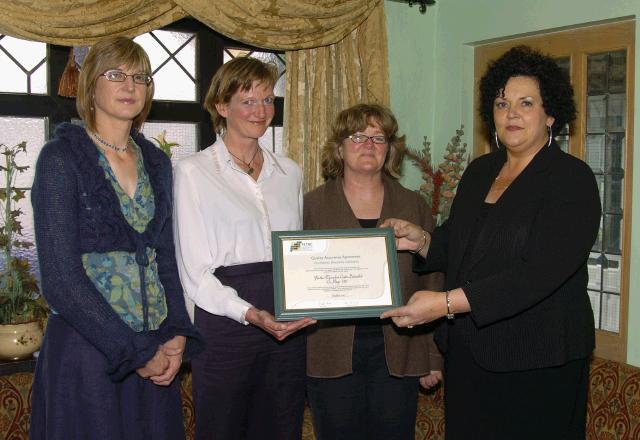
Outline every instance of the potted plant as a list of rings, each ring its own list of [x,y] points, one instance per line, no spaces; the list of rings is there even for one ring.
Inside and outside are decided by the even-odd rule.
[[[19,166],[16,161],[17,155],[26,154],[26,142],[22,142],[12,147],[0,144],[0,163],[0,170],[4,178],[0,188],[0,249],[3,264],[0,273],[0,359],[15,360],[30,357],[40,346],[42,338],[42,322],[46,315],[47,308],[44,300],[40,295],[36,279],[30,271],[30,264],[24,257],[16,255],[15,250],[31,248],[33,244],[23,238],[23,232],[20,217],[23,211],[15,205],[26,197],[25,190],[15,187],[16,176],[27,170],[29,166]]]

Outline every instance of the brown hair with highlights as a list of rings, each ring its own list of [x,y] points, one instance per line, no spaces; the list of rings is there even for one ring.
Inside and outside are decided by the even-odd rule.
[[[100,40],[91,47],[81,67],[78,84],[78,91],[76,101],[76,105],[78,113],[88,129],[95,132],[96,128],[94,101],[94,97],[97,81],[104,72],[111,69],[116,69],[122,66],[126,66],[134,70],[138,73],[144,73],[151,74],[151,66],[148,56],[142,47],[130,39],[123,37]],[[150,111],[154,92],[154,85],[152,81],[147,87],[145,104],[142,110],[133,120],[132,128],[139,131]]]
[[[397,179],[400,175],[400,170],[405,150],[405,136],[398,136],[398,122],[389,108],[376,104],[358,104],[341,111],[334,122],[330,136],[323,148],[321,155],[323,177],[328,180],[344,175],[344,165],[339,149],[343,142],[351,135],[359,131],[363,131],[370,125],[378,125],[387,139],[389,147],[383,169],[389,176]]]

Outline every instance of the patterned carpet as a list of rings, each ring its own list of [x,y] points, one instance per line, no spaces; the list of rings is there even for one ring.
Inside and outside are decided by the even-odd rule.
[[[640,440],[640,368],[601,359],[594,359],[591,364],[590,381],[590,392],[587,427],[587,440]],[[9,440],[28,440],[30,401],[32,373],[17,373],[0,377],[0,439]],[[441,387],[436,392],[420,395],[416,429],[416,440],[444,440],[443,394]],[[183,408],[187,438],[192,440],[195,423],[192,401],[190,397],[191,383],[191,374],[186,370],[181,376],[183,399]],[[307,409],[305,416],[302,440],[310,440],[314,439],[310,416]]]

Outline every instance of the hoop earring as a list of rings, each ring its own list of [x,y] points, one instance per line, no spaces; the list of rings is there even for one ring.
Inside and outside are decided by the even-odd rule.
[[[498,138],[497,131],[494,132],[495,138],[495,143],[498,150],[501,148],[499,142]]]
[[[553,138],[552,126],[547,126],[549,135],[549,138],[547,146],[550,146],[552,142]]]

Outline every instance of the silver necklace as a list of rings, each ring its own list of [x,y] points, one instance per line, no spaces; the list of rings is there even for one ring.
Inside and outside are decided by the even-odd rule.
[[[108,142],[100,137],[97,133],[93,132],[91,132],[92,137],[104,146],[109,148],[117,152],[125,152],[129,149],[129,145],[132,140],[130,136],[129,137],[125,146],[123,147],[119,147],[115,145]]]
[[[259,146],[254,153],[251,159],[248,163],[241,159],[235,155],[229,150],[228,150],[231,155],[240,162],[247,167],[246,173],[251,176],[255,170],[254,169],[251,165],[260,149]]]

